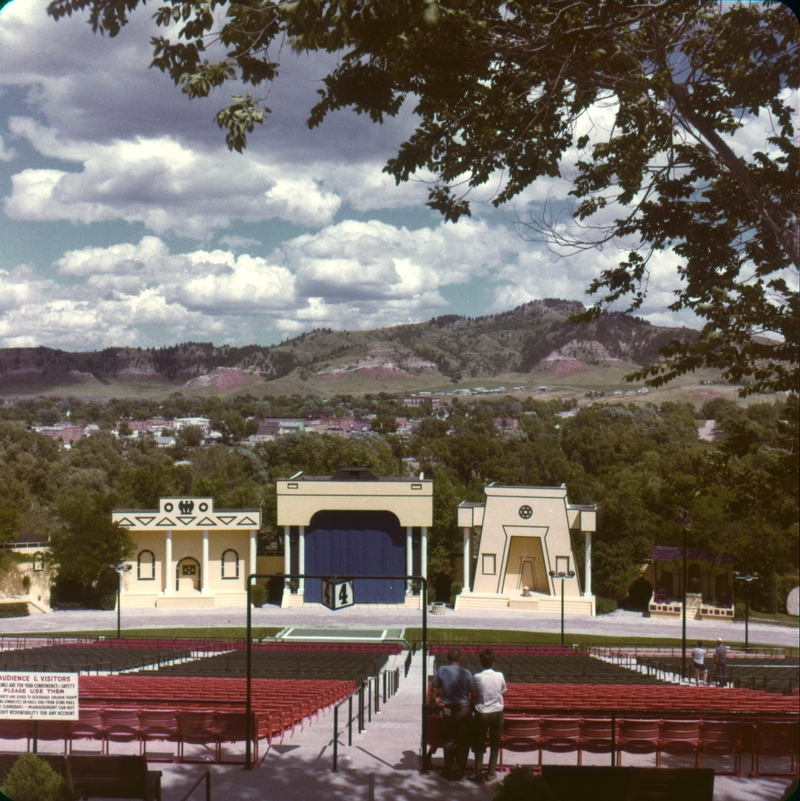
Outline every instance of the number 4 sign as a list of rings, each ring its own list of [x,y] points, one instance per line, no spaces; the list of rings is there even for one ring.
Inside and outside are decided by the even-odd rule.
[[[344,608],[354,604],[353,580],[341,578],[330,578],[322,580],[322,601],[323,605],[333,610]]]

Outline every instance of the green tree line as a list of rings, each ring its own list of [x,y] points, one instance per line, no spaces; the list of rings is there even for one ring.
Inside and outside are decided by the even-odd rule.
[[[455,509],[461,500],[481,501],[486,483],[567,487],[571,503],[597,503],[599,512],[594,555],[594,586],[598,594],[623,600],[655,544],[680,545],[682,529],[672,521],[679,506],[688,509],[695,522],[690,545],[733,554],[739,570],[758,570],[766,579],[754,591],[754,607],[777,612],[785,598],[784,585],[796,580],[798,561],[798,400],[794,395],[745,408],[731,401],[711,400],[698,410],[685,404],[631,405],[595,404],[563,417],[564,403],[554,400],[453,401],[435,414],[429,405],[405,412],[421,417],[412,437],[401,437],[389,426],[360,440],[312,433],[286,435],[250,448],[234,444],[199,447],[182,438],[174,449],[159,449],[149,438],[116,437],[110,430],[79,439],[69,451],[27,427],[49,408],[62,414],[67,403],[74,419],[95,412],[110,422],[127,403],[131,413],[153,412],[147,402],[111,401],[105,404],[82,404],[66,400],[38,399],[4,406],[0,423],[0,480],[5,490],[0,506],[0,541],[11,542],[20,532],[33,531],[49,536],[61,586],[87,603],[100,603],[116,590],[116,575],[107,567],[133,552],[129,534],[109,522],[113,508],[156,508],[160,496],[188,494],[213,497],[218,508],[261,508],[265,524],[259,540],[263,549],[278,547],[274,481],[302,470],[311,475],[331,475],[342,465],[364,465],[380,476],[419,469],[434,480],[434,521],[430,532],[429,573],[443,587],[452,579],[451,554],[461,549]],[[159,411],[241,417],[265,411],[295,416],[314,410],[391,419],[401,411],[387,396],[337,397],[325,402],[299,396],[258,399],[246,396],[229,401],[172,396]],[[715,419],[718,433],[712,443],[698,438],[699,419]],[[494,425],[497,416],[518,419],[518,427]],[[581,543],[576,542],[576,557],[582,558]]]

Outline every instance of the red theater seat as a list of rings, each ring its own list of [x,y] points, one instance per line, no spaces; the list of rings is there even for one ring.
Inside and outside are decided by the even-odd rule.
[[[508,716],[504,718],[500,749],[500,768],[504,768],[504,751],[519,752],[528,752],[539,751],[539,769],[542,760],[540,734],[541,730],[541,719],[537,717],[512,717]]]
[[[618,735],[617,742],[618,764],[622,765],[621,755],[623,751],[627,753],[638,754],[656,754],[656,763],[659,763],[658,757],[660,730],[660,721],[656,719],[622,719],[618,722]]]
[[[738,721],[714,720],[704,720],[701,727],[701,739],[698,760],[698,765],[702,767],[703,755],[734,755],[734,772],[736,776],[741,776],[741,756],[744,750],[742,735],[743,724]]]

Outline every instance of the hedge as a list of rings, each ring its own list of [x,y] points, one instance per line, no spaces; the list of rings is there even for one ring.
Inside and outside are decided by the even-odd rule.
[[[11,603],[0,603],[0,618],[24,617],[29,615],[29,610],[27,602],[13,602]]]

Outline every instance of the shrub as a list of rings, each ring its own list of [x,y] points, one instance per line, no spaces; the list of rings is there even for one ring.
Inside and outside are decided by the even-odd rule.
[[[29,611],[27,603],[23,602],[14,602],[12,603],[4,603],[0,604],[0,618],[24,617],[29,615]]]
[[[450,586],[449,604],[451,607],[455,607],[456,598],[462,591],[463,587],[461,582],[453,581]]]
[[[64,778],[53,770],[51,766],[31,753],[23,753],[17,758],[7,776],[5,784],[0,789],[8,797],[16,801],[66,801],[69,797],[68,787]]]
[[[596,616],[612,613],[618,609],[618,603],[616,599],[600,596],[596,596]]]
[[[558,801],[550,786],[542,776],[536,776],[531,768],[526,766],[512,770],[497,788],[492,796],[492,801]]]
[[[116,592],[107,592],[100,595],[98,599],[97,606],[98,609],[106,611],[112,611],[116,609],[117,596]]]
[[[253,606],[258,607],[262,607],[267,599],[267,590],[265,586],[260,584],[254,584],[250,590],[250,595]]]

